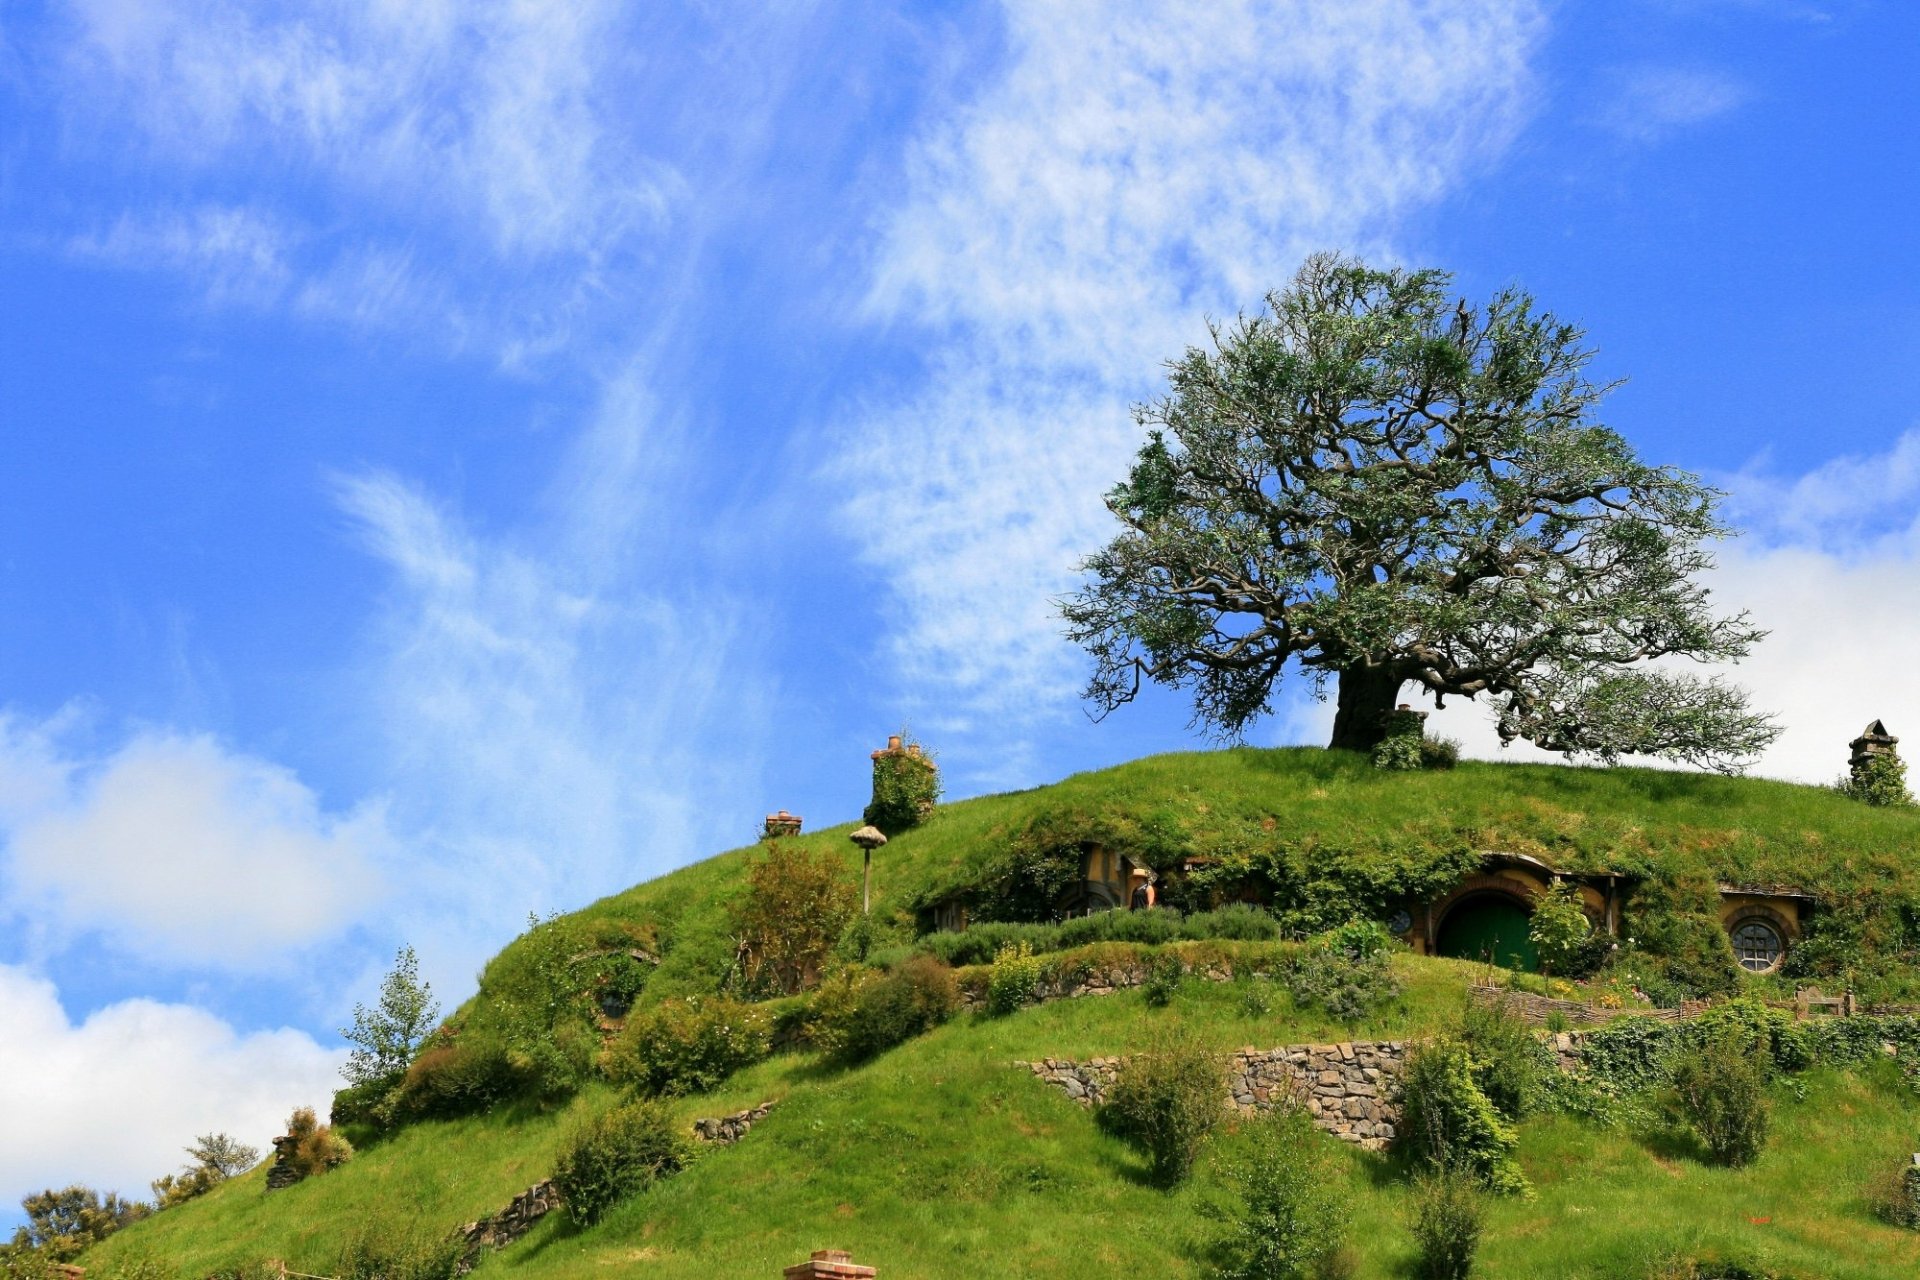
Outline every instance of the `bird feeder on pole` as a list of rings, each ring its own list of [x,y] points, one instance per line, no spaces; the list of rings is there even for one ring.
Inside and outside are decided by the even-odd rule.
[[[873,850],[888,843],[886,835],[875,826],[865,825],[852,832],[848,838],[863,850],[863,916],[870,913],[870,894],[871,860]]]

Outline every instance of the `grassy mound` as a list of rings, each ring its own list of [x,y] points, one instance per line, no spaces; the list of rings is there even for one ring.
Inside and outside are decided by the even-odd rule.
[[[1139,1154],[1099,1129],[1086,1112],[1010,1064],[1016,1059],[1127,1054],[1176,1017],[1214,1048],[1428,1034],[1457,1016],[1473,966],[1401,953],[1393,959],[1402,994],[1354,1026],[1339,1026],[1277,991],[1253,1001],[1240,984],[1187,981],[1164,1009],[1138,991],[1048,1004],[999,1019],[970,1014],[854,1067],[808,1052],[775,1054],[705,1094],[670,1101],[683,1122],[782,1099],[739,1146],[714,1150],[586,1230],[553,1216],[484,1269],[525,1274],[771,1275],[819,1247],[848,1248],[892,1277],[1199,1275],[1233,1135],[1217,1140],[1191,1183],[1172,1193],[1152,1187]],[[1869,808],[1817,787],[1664,772],[1467,764],[1447,773],[1387,774],[1337,752],[1237,750],[1160,756],[1033,790],[952,804],[875,855],[875,948],[902,952],[918,909],[960,892],[982,917],[1018,920],[1044,909],[1048,884],[1090,839],[1157,867],[1199,854],[1286,888],[1275,915],[1292,934],[1377,912],[1392,897],[1456,876],[1486,848],[1533,854],[1566,869],[1616,869],[1646,876],[1648,913],[1715,881],[1800,886],[1824,899],[1808,954],[1899,991],[1920,941],[1920,814]],[[475,1116],[418,1119],[383,1135],[355,1135],[361,1152],[337,1171],[266,1197],[259,1171],[114,1236],[85,1259],[93,1276],[111,1278],[144,1258],[194,1279],[274,1257],[307,1274],[334,1275],[347,1244],[365,1234],[432,1236],[493,1211],[548,1172],[569,1131],[617,1099],[590,1071],[602,1001],[612,991],[637,1008],[720,989],[734,964],[729,907],[740,892],[749,849],[724,853],[535,927],[496,957],[453,1020],[463,1045],[495,1037],[512,1069],[542,1087]],[[1868,1174],[1911,1150],[1911,1087],[1890,1063],[1859,1073],[1814,1072],[1776,1098],[1779,1142],[1741,1171],[1706,1168],[1679,1136],[1543,1116],[1522,1125],[1519,1157],[1536,1196],[1493,1205],[1483,1263],[1489,1276],[1683,1276],[1688,1258],[1747,1268],[1750,1275],[1861,1277],[1912,1273],[1920,1244],[1867,1212]],[[1402,1275],[1411,1256],[1407,1188],[1391,1158],[1341,1149],[1337,1164],[1356,1217],[1357,1275]],[[846,825],[792,839],[859,869]]]

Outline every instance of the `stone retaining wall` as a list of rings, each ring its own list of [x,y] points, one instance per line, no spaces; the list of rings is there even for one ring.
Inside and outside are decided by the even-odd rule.
[[[1290,1097],[1306,1107],[1318,1128],[1370,1150],[1384,1149],[1394,1138],[1401,1113],[1398,1079],[1410,1042],[1390,1041],[1281,1046],[1270,1050],[1242,1049],[1227,1056],[1226,1086],[1234,1110],[1253,1114]],[[1103,1103],[1126,1060],[1117,1056],[1078,1061],[1051,1058],[1019,1064],[1085,1107]],[[1570,1070],[1577,1064],[1582,1033],[1559,1033],[1546,1041],[1561,1071]]]
[[[736,1142],[748,1132],[752,1126],[767,1115],[776,1103],[769,1101],[758,1106],[722,1117],[704,1118],[695,1121],[693,1127],[695,1135],[701,1140],[714,1145],[729,1145]]]
[[[1407,1049],[1404,1040],[1285,1046],[1270,1050],[1242,1049],[1228,1056],[1226,1086],[1234,1109],[1249,1113],[1262,1110],[1287,1097],[1304,1104],[1318,1126],[1338,1137],[1370,1149],[1384,1148],[1393,1138],[1399,1113],[1397,1079]],[[1021,1064],[1086,1107],[1102,1102],[1125,1062],[1123,1058],[1098,1058],[1085,1062],[1051,1059]]]
[[[551,1179],[533,1185],[512,1200],[495,1215],[465,1225],[455,1232],[465,1241],[467,1247],[461,1266],[461,1275],[471,1270],[484,1250],[504,1248],[526,1234],[545,1215],[560,1206],[561,1198]]]

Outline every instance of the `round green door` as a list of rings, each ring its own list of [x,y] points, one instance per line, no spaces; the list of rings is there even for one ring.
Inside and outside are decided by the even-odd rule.
[[[1441,925],[1436,950],[1443,956],[1480,960],[1511,969],[1530,972],[1538,968],[1538,957],[1529,936],[1529,913],[1516,901],[1503,895],[1491,894],[1462,902],[1448,913]]]

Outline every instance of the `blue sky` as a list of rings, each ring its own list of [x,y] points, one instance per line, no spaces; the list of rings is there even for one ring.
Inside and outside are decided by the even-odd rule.
[[[336,1029],[408,942],[450,1006],[529,913],[565,909],[749,837],[772,807],[837,822],[864,802],[866,751],[906,723],[939,752],[954,796],[1027,784],[1195,741],[1176,700],[1152,697],[1094,726],[1047,604],[1107,532],[1098,500],[1137,443],[1126,405],[1154,392],[1160,363],[1325,247],[1453,270],[1469,295],[1517,282],[1591,331],[1602,374],[1627,378],[1607,416],[1649,455],[1711,476],[1747,534],[1722,549],[1713,589],[1775,632],[1737,677],[1788,726],[1759,772],[1826,781],[1867,719],[1920,733],[1920,696],[1894,657],[1920,627],[1920,431],[1904,385],[1920,358],[1920,133],[1908,90],[1920,9],[1865,0],[1523,0],[685,5],[0,0],[0,1026],[0,1198],[70,1178],[140,1192],[194,1134],[223,1128],[261,1145],[295,1104],[322,1103],[341,1054]],[[1330,713],[1298,688],[1256,740],[1323,741]],[[1451,704],[1440,723],[1478,754],[1498,753],[1477,707]]]

